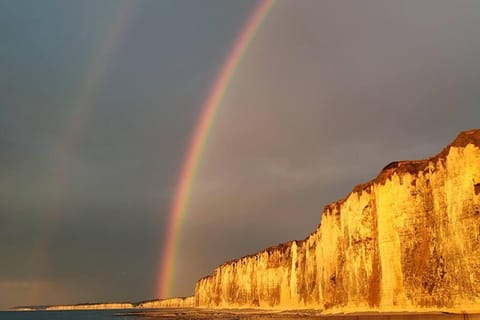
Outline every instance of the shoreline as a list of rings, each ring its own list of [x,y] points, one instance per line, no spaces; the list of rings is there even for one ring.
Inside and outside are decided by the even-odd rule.
[[[282,311],[260,310],[223,309],[181,308],[175,309],[170,309],[142,311],[126,313],[125,315],[139,317],[158,319],[228,319],[232,318],[240,320],[252,320],[275,319],[279,320],[308,319],[327,319],[358,320],[381,319],[395,320],[408,319],[412,320],[416,319],[435,320],[447,319],[454,320],[480,320],[480,313],[456,313],[434,312],[366,312],[346,313],[326,314],[313,310],[294,310]]]

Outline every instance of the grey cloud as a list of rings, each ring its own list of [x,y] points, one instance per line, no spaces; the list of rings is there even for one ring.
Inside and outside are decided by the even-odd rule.
[[[190,135],[200,108],[228,49],[255,3],[214,1],[200,5],[193,1],[139,2],[129,30],[112,60],[75,147],[62,188],[55,184],[55,175],[65,155],[62,146],[73,115],[71,108],[81,82],[81,73],[94,49],[92,37],[103,27],[102,17],[116,5],[112,0],[98,9],[95,1],[84,2],[76,12],[61,6],[70,19],[64,30],[52,27],[66,22],[47,14],[62,3],[52,1],[42,10],[26,13],[23,7],[0,1],[0,19],[12,28],[0,28],[0,35],[11,45],[9,51],[0,51],[0,65],[9,67],[0,76],[0,230],[0,296],[6,287],[12,295],[0,298],[0,307],[28,303],[64,303],[97,300],[139,300],[153,297],[169,207]],[[383,166],[393,160],[425,158],[441,150],[459,131],[479,126],[480,42],[480,2],[470,1],[278,1],[246,53],[229,88],[209,138],[180,233],[173,295],[191,295],[195,280],[228,259],[249,254],[280,242],[303,238],[316,228],[324,205],[346,196],[354,185],[374,178]],[[47,250],[41,253],[42,268],[36,272],[30,267],[36,258],[33,249],[40,239]],[[54,52],[66,35],[76,44]],[[52,35],[41,41],[24,41],[38,32]],[[82,19],[95,12],[96,22],[87,28]],[[28,286],[53,293],[33,297]],[[19,18],[35,16],[38,26]],[[42,52],[53,53],[40,64]]]
[[[285,1],[278,3],[246,55],[220,111],[194,190],[185,233],[206,234],[226,232],[225,237],[212,242],[213,247],[201,251],[222,251],[225,246],[243,252],[254,252],[274,243],[304,237],[314,230],[320,219],[323,206],[346,196],[355,185],[374,178],[382,167],[392,161],[424,158],[439,152],[460,131],[479,126],[480,110],[478,103],[480,40],[476,35],[480,24],[480,3],[469,1],[452,2],[444,1],[364,1]],[[195,246],[195,240],[185,237],[185,247]],[[270,241],[250,241],[251,237]]]

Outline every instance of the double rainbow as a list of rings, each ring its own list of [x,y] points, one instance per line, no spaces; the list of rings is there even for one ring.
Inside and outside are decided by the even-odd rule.
[[[159,264],[160,268],[157,283],[157,297],[164,298],[169,296],[174,275],[175,255],[181,224],[187,210],[193,183],[199,167],[205,147],[217,114],[233,77],[249,46],[274,4],[275,0],[261,0],[243,27],[227,57],[202,107],[200,116],[188,147],[180,176],[178,180],[169,214],[163,250]]]

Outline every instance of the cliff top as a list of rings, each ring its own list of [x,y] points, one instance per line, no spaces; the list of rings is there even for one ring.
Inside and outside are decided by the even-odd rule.
[[[452,147],[464,147],[470,144],[480,147],[480,129],[472,129],[470,130],[464,131],[458,134],[457,137],[438,154],[429,158],[420,160],[411,160],[395,161],[390,163],[381,170],[377,177],[365,183],[359,184],[354,187],[351,193],[360,192],[368,189],[375,184],[383,184],[391,177],[395,174],[402,175],[407,173],[412,174],[418,173],[426,168],[430,162],[434,162],[445,159]],[[343,203],[348,196],[328,205],[324,208],[328,209]]]
[[[147,300],[131,303],[136,306],[148,303],[154,303],[171,300],[184,300],[184,301],[190,298],[192,298],[192,296],[184,296],[180,297],[176,297],[159,299],[160,298]]]
[[[472,129],[470,130],[461,132],[456,138],[450,145],[450,147],[464,147],[469,144],[473,144],[477,146],[480,146],[480,129]]]

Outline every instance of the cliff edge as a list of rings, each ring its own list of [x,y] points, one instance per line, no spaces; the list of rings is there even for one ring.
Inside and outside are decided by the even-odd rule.
[[[427,311],[472,312],[480,310],[480,129],[461,132],[454,141],[436,156],[425,160],[393,162],[386,166],[375,179],[355,187],[348,197],[324,207],[319,227],[304,240],[290,242],[266,249],[258,253],[222,264],[210,275],[198,280],[195,290],[195,303],[196,307],[227,308],[318,309],[328,312],[397,311]]]

